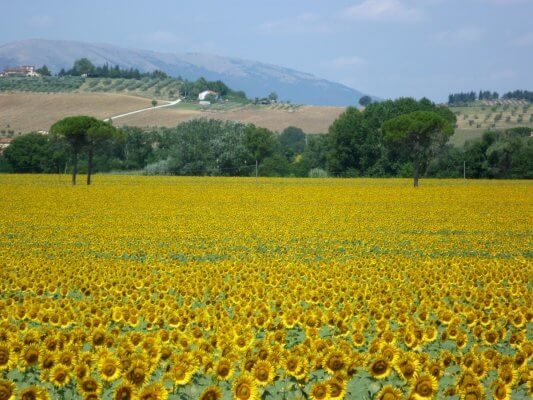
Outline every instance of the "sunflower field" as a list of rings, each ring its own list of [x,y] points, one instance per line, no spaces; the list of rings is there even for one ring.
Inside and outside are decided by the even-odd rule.
[[[97,176],[93,186],[68,186],[69,177],[46,175],[0,175],[0,400],[79,399],[203,399],[316,399],[417,399],[528,399],[533,392],[533,262],[533,183],[526,181],[486,181],[424,180],[422,188],[412,189],[410,179],[278,179]]]

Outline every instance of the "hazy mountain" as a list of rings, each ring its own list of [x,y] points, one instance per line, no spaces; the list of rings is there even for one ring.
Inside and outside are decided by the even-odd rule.
[[[322,105],[355,105],[363,93],[341,84],[321,79],[309,74],[274,65],[246,60],[199,53],[171,54],[146,50],[125,49],[107,44],[33,39],[0,45],[0,68],[25,64],[34,65],[39,67],[45,64],[54,72],[58,72],[61,68],[69,69],[75,60],[84,57],[88,58],[96,65],[107,63],[125,68],[137,68],[142,71],[160,69],[173,76],[181,76],[193,81],[202,76],[210,80],[220,79],[233,89],[245,91],[249,98],[266,96],[273,91],[277,92],[281,100],[289,100],[295,103]]]

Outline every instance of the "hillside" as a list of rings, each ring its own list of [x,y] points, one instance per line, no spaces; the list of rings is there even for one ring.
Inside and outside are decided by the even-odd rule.
[[[47,130],[57,120],[67,116],[82,114],[105,118],[151,106],[150,99],[131,95],[111,93],[0,93],[0,137],[8,132],[21,133],[37,130]],[[236,120],[251,123],[274,130],[280,131],[290,125],[299,127],[308,133],[325,133],[330,125],[345,108],[341,107],[276,105],[272,106],[243,106],[236,103],[228,103],[205,108],[194,104],[184,103],[171,107],[149,111],[114,120],[115,125],[158,126],[174,126],[181,122],[196,118],[213,118],[225,120]]]
[[[507,129],[519,126],[527,126],[533,128],[533,106],[526,101],[518,100],[501,100],[497,102],[478,101],[466,106],[454,107],[449,107],[457,115],[457,123],[455,133],[452,139],[452,143],[460,145],[469,139],[481,136],[483,132],[492,129]]]
[[[253,61],[207,54],[194,53],[180,54],[162,53],[145,50],[126,49],[106,44],[95,44],[72,41],[59,41],[34,39],[0,45],[0,69],[9,66],[27,64],[39,66],[46,65],[54,72],[58,72],[61,68],[70,68],[75,60],[86,57],[96,65],[107,63],[111,65],[118,65],[123,68],[136,68],[143,71],[161,70],[172,76],[195,80],[202,76],[209,80],[221,80],[233,89],[245,91],[249,98],[263,97],[274,91],[278,93],[280,99],[303,104],[343,106],[356,104],[363,93],[341,84],[321,79],[310,74],[270,64]]]

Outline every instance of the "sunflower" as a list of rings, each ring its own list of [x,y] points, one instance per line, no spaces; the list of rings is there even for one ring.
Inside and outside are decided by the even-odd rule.
[[[233,383],[232,390],[233,395],[234,399],[243,400],[259,400],[259,394],[258,389],[255,383],[253,378],[248,374],[244,374],[235,379]]]
[[[494,400],[510,400],[511,392],[511,388],[504,382],[500,380],[497,380],[491,384],[492,391]]]
[[[366,341],[366,339],[363,333],[359,332],[355,332],[352,336],[353,342],[355,347],[360,347],[364,345]]]
[[[398,361],[400,352],[399,351],[396,347],[390,344],[387,344],[383,345],[380,352],[382,357],[388,361],[391,365],[394,365]]]
[[[40,354],[41,352],[39,346],[35,344],[31,344],[27,346],[22,350],[22,358],[24,362],[24,366],[27,367],[31,367],[36,366],[39,362]]]
[[[309,394],[309,398],[312,400],[329,400],[330,398],[328,385],[324,382],[316,382],[311,388]]]
[[[142,388],[137,397],[140,400],[166,400],[168,397],[168,393],[165,387],[160,383],[155,383],[146,386]]]
[[[383,386],[376,396],[376,400],[401,400],[403,399],[403,395],[400,389],[397,388],[391,385],[385,385],[387,386]]]
[[[199,400],[220,400],[222,397],[222,391],[219,387],[215,386],[210,386],[203,391],[199,398]]]
[[[11,350],[8,344],[0,344],[0,371],[8,369],[10,369],[13,365],[15,363],[15,359],[14,354]]]
[[[411,389],[414,399],[419,400],[432,399],[437,392],[438,388],[438,383],[437,379],[433,376],[429,374],[425,374],[418,377],[414,381]]]
[[[308,368],[308,364],[302,359],[296,355],[288,355],[284,360],[283,366],[286,374],[295,378],[299,380],[304,378],[307,376]]]
[[[338,374],[326,382],[329,390],[329,394],[331,399],[344,399],[346,392],[346,377],[342,375]]]
[[[395,365],[395,369],[403,380],[409,381],[415,378],[419,373],[421,368],[418,360],[410,353],[404,353],[400,358]]]
[[[62,387],[66,385],[70,382],[70,372],[68,368],[60,364],[57,364],[51,369],[50,374],[50,381],[54,386],[58,387]]]
[[[126,372],[125,377],[129,382],[138,387],[144,385],[149,378],[149,368],[145,361],[140,360],[136,360],[138,361],[133,362],[128,371]]]
[[[92,394],[92,393],[97,394],[100,392],[100,385],[98,381],[90,376],[87,376],[81,380],[78,384],[78,388],[79,387],[81,392],[85,395]]]
[[[499,370],[498,372],[498,376],[500,380],[508,386],[512,387],[515,382],[517,381],[518,377],[518,373],[517,371],[513,369],[511,365],[502,365]]]
[[[391,365],[388,360],[382,357],[378,357],[369,363],[368,370],[372,376],[376,379],[384,379],[390,374],[391,370]]]
[[[477,376],[480,380],[484,378],[487,373],[488,368],[484,360],[480,359],[476,359],[470,366],[470,368]]]
[[[232,364],[230,360],[226,358],[222,358],[218,363],[215,370],[215,373],[218,380],[223,381],[229,380],[233,374],[234,369]]]
[[[463,400],[482,400],[486,399],[483,386],[480,384],[473,384],[460,391],[460,399]]]
[[[0,400],[14,400],[15,398],[16,389],[16,385],[12,382],[4,380],[0,380]]]
[[[114,390],[113,400],[131,400],[136,398],[136,390],[134,386],[128,383],[123,383]]]
[[[259,361],[253,366],[252,373],[256,383],[261,386],[264,386],[270,383],[274,379],[275,375],[274,368],[270,362],[266,361]]]
[[[323,365],[327,372],[333,375],[339,372],[345,368],[347,363],[344,354],[340,351],[333,350],[327,353],[324,359]]]
[[[117,359],[111,356],[104,356],[99,360],[98,364],[98,368],[100,376],[103,380],[107,382],[111,382],[119,378],[120,375],[119,362]]]
[[[439,359],[435,361],[431,362],[427,367],[428,372],[432,375],[438,380],[442,377],[444,373],[444,369],[442,364]]]
[[[180,362],[173,365],[169,373],[169,376],[176,385],[180,386],[189,383],[191,379],[195,372],[196,368],[191,368],[191,366],[195,366],[193,364],[184,362]]]
[[[47,390],[43,388],[35,386],[29,386],[20,391],[19,396],[20,400],[50,400],[50,398],[49,394]]]

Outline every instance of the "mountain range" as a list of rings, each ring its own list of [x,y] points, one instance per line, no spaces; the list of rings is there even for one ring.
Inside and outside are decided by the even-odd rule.
[[[249,98],[264,97],[273,91],[277,93],[280,99],[302,104],[339,106],[356,105],[363,93],[347,86],[319,78],[313,75],[288,68],[260,62],[203,53],[166,53],[147,50],[129,49],[102,43],[89,43],[76,41],[31,39],[0,45],[0,68],[22,65],[48,66],[51,71],[57,73],[61,68],[70,69],[75,60],[86,57],[95,65],[107,64],[118,65],[122,68],[136,68],[143,72],[161,70],[172,76],[195,80],[201,77],[211,80],[221,80],[234,90],[244,90]]]

